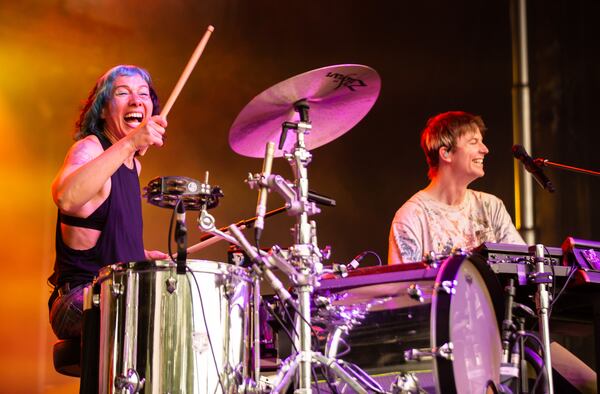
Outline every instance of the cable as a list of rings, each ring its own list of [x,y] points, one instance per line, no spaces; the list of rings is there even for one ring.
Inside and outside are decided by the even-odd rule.
[[[378,261],[378,265],[381,266],[383,265],[381,258],[377,252],[370,250],[365,250],[357,255],[353,260],[358,262],[359,261],[363,259],[366,255],[370,254],[374,255],[377,259]]]
[[[567,286],[576,272],[577,272],[577,268],[574,263],[570,268],[571,268],[566,280],[562,287],[558,293],[553,299],[551,303],[550,303],[548,315],[550,318],[552,311],[553,307],[556,302],[560,297],[565,290],[566,290]]]
[[[296,329],[293,318],[290,314],[285,305],[282,301],[278,299],[281,304],[286,316],[290,323],[292,327],[295,336],[299,338],[300,336]],[[300,317],[308,326],[313,334],[314,338],[318,338],[317,334],[311,324],[301,315],[296,306],[290,303],[290,305],[294,311],[296,315]],[[311,368],[312,376],[315,382],[316,389],[318,394],[320,394],[320,389],[318,385],[318,381],[314,367],[311,359]],[[329,380],[326,374],[323,374],[328,384],[329,386]],[[311,335],[311,351],[313,351],[313,344],[312,340],[313,338]],[[294,339],[292,337],[290,342],[294,343]],[[298,353],[298,349],[294,346],[296,352]]]
[[[383,265],[382,260],[378,253],[368,250],[370,251],[365,251],[365,253],[374,255],[377,259],[378,261],[378,265],[381,266]]]
[[[226,393],[219,369],[215,354],[206,317],[205,312],[203,301],[199,285],[193,272],[186,264],[186,268],[193,279],[195,283],[196,288],[198,292],[202,314],[207,335],[208,342],[217,375],[217,377],[223,393]],[[192,321],[194,321],[194,308],[192,308]],[[188,284],[191,288],[191,283],[189,283],[189,277],[188,280]]]
[[[290,331],[286,327],[286,325],[282,319],[274,310],[275,309],[268,308],[272,315],[278,322],[286,334],[293,348],[294,352],[298,354],[299,352],[295,344],[294,337]],[[290,325],[291,325],[296,337],[299,337],[291,316],[287,310],[286,305],[281,302],[281,300],[277,299],[280,303],[285,313]],[[311,362],[311,369],[312,377],[315,382],[316,389],[317,393],[320,393],[320,389],[318,386],[318,381],[314,367]],[[332,387],[328,379],[327,380],[327,375],[322,372],[328,385],[334,394],[338,393],[337,392],[334,387]],[[312,339],[311,341],[311,349],[312,347]],[[323,368],[323,366],[320,367]]]
[[[289,330],[287,328],[283,320],[282,319],[275,310],[271,308],[269,304],[267,302],[267,309],[271,314],[277,321],[284,331],[289,339],[294,351],[298,352],[294,342],[293,337]],[[262,300],[263,304],[265,304],[265,300]]]
[[[544,249],[547,256],[549,256],[548,258],[550,267],[552,272],[552,297],[553,301],[555,299],[556,291],[556,275],[555,271],[554,264],[552,264],[552,259],[551,254],[547,247],[544,244]]]
[[[525,342],[528,339],[532,339],[539,347],[540,354],[541,358],[541,362],[540,371],[537,376],[532,389],[531,393],[535,394],[538,385],[543,375],[544,369],[547,375],[552,372],[547,370],[545,362],[545,351],[542,343],[540,339],[534,334],[525,332],[526,333],[518,333],[515,339],[516,341],[521,337],[525,337]]]

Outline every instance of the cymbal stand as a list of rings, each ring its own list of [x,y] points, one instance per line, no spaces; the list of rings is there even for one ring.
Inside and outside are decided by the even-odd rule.
[[[533,283],[537,284],[536,303],[536,307],[538,316],[540,336],[542,341],[544,353],[544,367],[547,372],[547,394],[554,394],[552,371],[551,353],[550,344],[549,315],[550,296],[546,285],[553,283],[551,273],[544,272],[544,245],[538,244],[530,247],[530,253],[534,254],[535,272],[531,275]]]
[[[263,174],[250,175],[248,182],[251,187],[266,187],[279,193],[286,201],[286,206],[289,215],[296,217],[296,223],[292,231],[295,241],[285,256],[277,246],[267,260],[263,258],[263,266],[276,265],[291,277],[298,302],[293,304],[297,314],[295,343],[296,353],[284,361],[274,380],[271,394],[278,394],[286,391],[293,378],[297,377],[297,393],[308,394],[312,393],[311,378],[312,364],[317,363],[323,365],[344,381],[359,394],[366,394],[367,390],[351,377],[334,358],[329,358],[317,352],[312,351],[311,340],[311,297],[314,287],[318,285],[318,278],[322,271],[324,254],[318,247],[315,221],[309,221],[309,216],[319,213],[319,209],[314,202],[309,201],[309,193],[307,167],[313,157],[305,146],[305,135],[310,133],[311,127],[308,115],[309,107],[305,100],[300,100],[294,104],[295,111],[299,114],[299,122],[283,122],[279,149],[283,149],[288,131],[293,130],[296,135],[296,142],[290,152],[286,152],[284,156],[292,168],[295,180],[292,185],[280,176],[271,174],[267,176]],[[240,233],[235,235],[239,243],[246,244],[248,255],[261,256],[256,252],[252,253],[254,247],[240,239],[244,236]]]

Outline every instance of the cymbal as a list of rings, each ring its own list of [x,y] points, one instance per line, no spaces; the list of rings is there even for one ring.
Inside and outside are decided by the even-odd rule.
[[[275,85],[256,96],[247,104],[237,117],[230,129],[229,144],[236,153],[250,157],[264,157],[266,143],[272,141],[278,144],[282,130],[282,122],[299,122],[299,116],[294,107],[294,103],[304,99],[309,106],[309,118],[312,128],[305,137],[306,149],[311,150],[321,146],[341,136],[357,124],[369,111],[377,99],[381,85],[380,77],[376,71],[368,66],[353,64],[329,66],[317,69],[292,77]],[[276,149],[275,157],[281,157],[285,151],[290,152],[296,142],[296,136],[290,130],[286,139],[283,150]]]

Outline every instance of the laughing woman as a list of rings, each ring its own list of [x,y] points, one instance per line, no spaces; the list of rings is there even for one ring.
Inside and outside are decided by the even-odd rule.
[[[53,274],[48,281],[55,287],[49,301],[51,325],[57,337],[61,339],[80,337],[81,329],[83,288],[92,281],[102,267],[119,262],[166,258],[166,254],[156,251],[146,251],[143,245],[141,203],[139,176],[141,168],[137,155],[143,155],[150,146],[162,146],[167,121],[159,114],[159,102],[147,71],[136,66],[120,65],[111,69],[98,79],[81,111],[74,137],[76,141],[69,151],[52,185],[52,196],[58,208],[58,216],[56,228],[56,257]]]

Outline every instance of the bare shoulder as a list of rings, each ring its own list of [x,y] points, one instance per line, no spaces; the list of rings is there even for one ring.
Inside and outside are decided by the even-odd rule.
[[[86,163],[92,160],[100,155],[103,151],[102,145],[96,136],[90,135],[85,138],[78,141],[72,146],[68,153],[66,158],[66,162],[70,165],[81,165]]]

